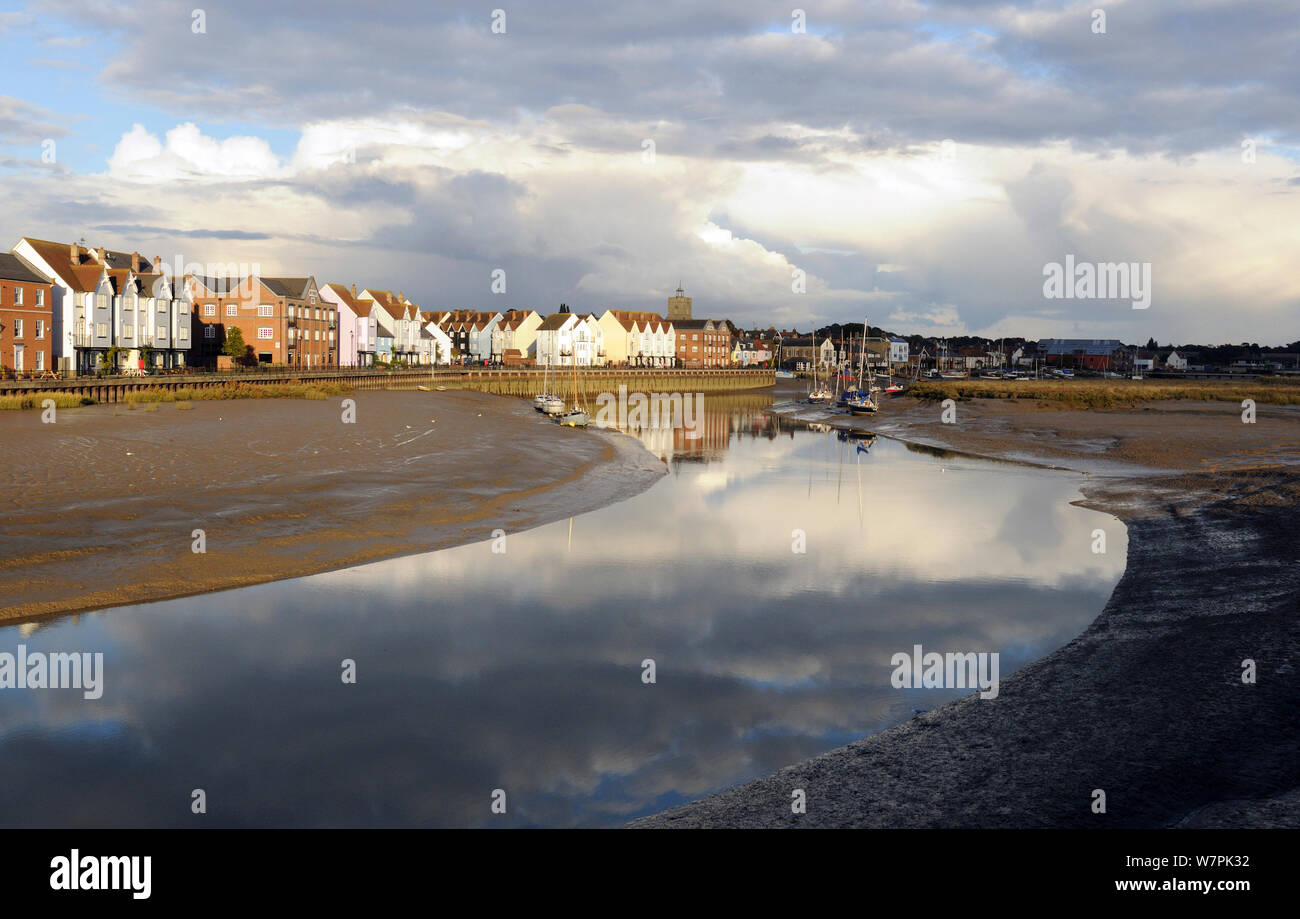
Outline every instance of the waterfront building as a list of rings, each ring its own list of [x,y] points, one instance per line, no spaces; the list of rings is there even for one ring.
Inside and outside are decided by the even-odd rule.
[[[676,357],[675,332],[673,325],[658,314],[650,311],[612,310],[606,310],[599,320],[605,347],[605,363],[617,366],[650,367],[672,367]]]
[[[491,360],[496,363],[505,363],[505,357],[510,352],[515,352],[515,360],[523,360],[530,356],[535,345],[536,333],[544,318],[534,310],[511,309],[500,315],[500,319],[491,326]]]
[[[370,316],[370,303],[359,299],[355,284],[349,286],[337,283],[327,283],[320,288],[321,299],[335,310],[337,318],[337,343],[338,365],[342,367],[368,366],[373,363],[374,320]]]
[[[376,304],[370,313],[376,320],[376,335],[381,344],[377,344],[377,350],[387,356],[380,358],[386,362],[400,361],[412,364],[432,363],[432,343],[425,344],[426,340],[422,333],[424,322],[420,308],[414,304],[400,291],[396,294],[384,289],[365,288],[358,295],[358,299]]]
[[[422,328],[422,336],[428,336],[431,362],[440,365],[449,364],[451,360],[452,342],[447,332],[438,322],[439,313],[435,311],[421,312]]]
[[[161,257],[148,261],[139,254],[23,237],[12,251],[52,281],[49,329],[51,356],[61,374],[94,373],[117,347],[117,369],[138,369],[147,355],[150,367],[185,367],[192,343],[190,306],[181,293],[182,284],[164,272]]]
[[[7,374],[43,374],[55,370],[52,345],[53,333],[53,281],[20,256],[4,252],[0,257],[0,368]]]
[[[593,366],[605,363],[606,359],[603,328],[593,314],[557,313],[547,317],[538,328],[536,342],[537,362],[539,366]]]
[[[674,320],[672,321],[677,355],[676,365],[688,369],[713,369],[729,367],[731,360],[731,338],[729,328],[724,321],[704,319]]]
[[[336,343],[337,311],[335,305],[322,301],[316,281],[313,277],[300,278],[264,277],[260,280],[259,298],[256,306],[258,319],[284,315],[287,350],[285,362],[293,367],[312,370],[339,366]],[[272,324],[258,321],[256,331],[260,343],[271,340],[276,330]],[[268,362],[263,356],[266,352],[258,346],[259,361]],[[245,343],[253,344],[245,333]]]

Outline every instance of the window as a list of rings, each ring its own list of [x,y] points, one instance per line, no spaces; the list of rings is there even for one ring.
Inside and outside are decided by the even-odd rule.
[[[45,324],[43,320],[36,320],[36,331],[35,338],[42,341],[45,337]]]
[[[36,292],[36,307],[43,307],[45,304],[45,291],[38,289]]]
[[[314,340],[319,341],[320,339],[320,331],[321,330],[317,329],[313,331],[315,332]]]
[[[274,316],[274,309],[273,305],[259,305],[257,309],[258,317],[269,318]]]
[[[15,318],[14,321],[13,336],[15,339],[23,337],[23,320],[20,318]]]
[[[96,323],[95,330],[96,328],[95,335],[99,338],[108,338],[108,323]]]
[[[189,331],[188,327],[181,325],[177,331],[177,340],[188,340],[188,335]]]
[[[45,370],[45,363],[44,356],[45,352],[39,349],[36,353],[36,370],[41,371]]]
[[[123,326],[122,331],[122,339],[132,339],[134,336],[134,330],[132,325],[128,324]]]
[[[274,331],[272,327],[259,327],[257,333],[258,340],[269,340],[273,338]]]
[[[13,304],[16,306],[22,305],[23,301],[23,294],[24,292],[22,287],[15,286],[13,289]]]
[[[205,339],[214,339],[215,337],[216,330],[215,326],[208,325],[204,327],[204,335]]]
[[[165,325],[158,325],[156,331],[156,337],[159,339],[165,339],[167,336],[167,329]]]
[[[212,303],[204,304],[203,311],[204,309],[203,316],[216,316],[216,304]]]
[[[321,312],[322,312],[320,308],[316,308],[315,313],[315,319],[318,320],[322,319]],[[313,297],[311,302],[315,302],[315,298]]]
[[[99,309],[106,309],[108,306],[108,299],[106,294],[96,294],[96,307]]]
[[[225,315],[228,317],[238,317],[238,304],[227,304],[225,310]]]
[[[293,305],[289,305],[287,308],[287,316],[291,319],[295,317],[295,309]]]
[[[167,311],[168,307],[168,300],[158,300],[157,303],[158,308],[158,312],[162,313]]]

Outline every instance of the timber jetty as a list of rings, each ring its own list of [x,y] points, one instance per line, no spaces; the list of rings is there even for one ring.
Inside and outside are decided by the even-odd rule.
[[[187,390],[226,386],[231,384],[264,385],[291,383],[336,383],[356,389],[387,389],[414,390],[422,386],[472,390],[506,396],[531,397],[541,392],[546,374],[540,369],[419,368],[394,370],[346,369],[315,371],[292,371],[288,370],[208,372],[140,377],[117,376],[100,378],[89,376],[55,380],[0,380],[0,396],[38,396],[49,393],[68,393],[100,403],[127,402],[130,393],[148,390]],[[583,395],[591,397],[626,386],[628,392],[703,393],[717,394],[766,388],[776,383],[772,369],[713,369],[583,368],[578,373],[578,388]],[[572,368],[555,367],[549,373],[549,388],[561,393],[573,392]]]

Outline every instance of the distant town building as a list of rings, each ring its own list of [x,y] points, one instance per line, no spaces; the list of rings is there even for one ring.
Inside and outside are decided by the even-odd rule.
[[[1095,370],[1110,370],[1120,365],[1127,365],[1124,356],[1128,349],[1120,340],[1054,339],[1044,339],[1039,342],[1039,348],[1048,365]]]
[[[680,320],[692,320],[692,299],[685,296],[680,283],[675,295],[668,298],[668,321],[673,322]]]

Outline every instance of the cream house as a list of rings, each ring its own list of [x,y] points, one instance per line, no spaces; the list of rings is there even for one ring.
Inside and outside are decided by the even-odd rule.
[[[672,324],[656,313],[647,311],[608,310],[600,317],[599,324],[603,334],[607,363],[612,365],[647,366],[671,366],[676,354],[676,342]]]
[[[505,311],[492,327],[491,336],[491,357],[494,362],[502,362],[508,352],[515,351],[521,359],[529,357],[536,343],[536,334],[543,321],[543,317],[534,310],[523,310],[514,309]]]

